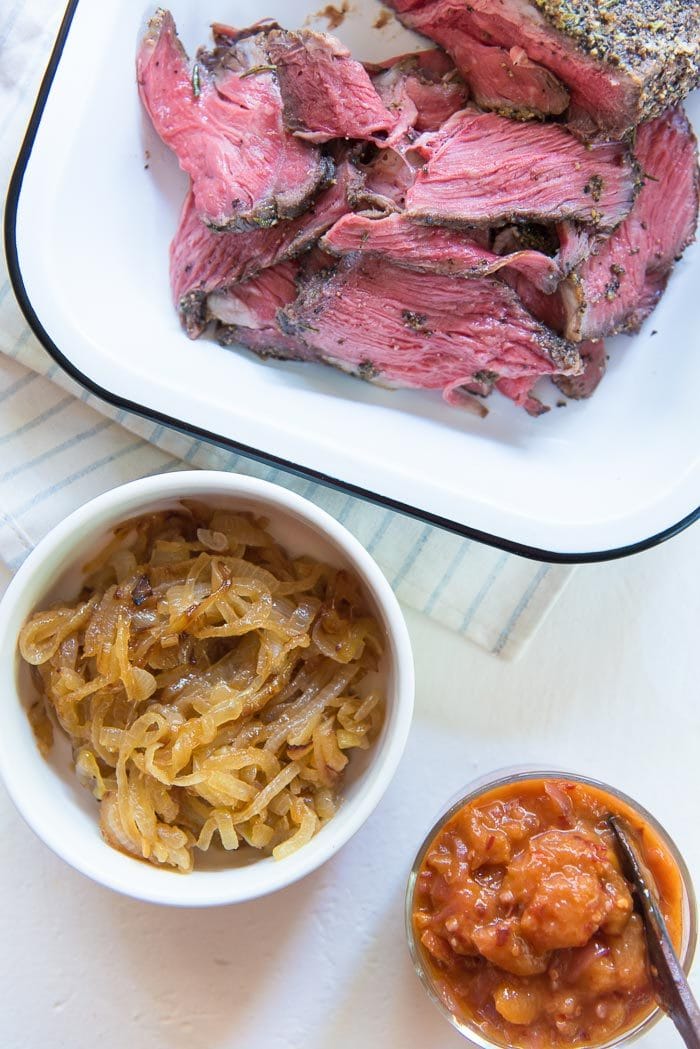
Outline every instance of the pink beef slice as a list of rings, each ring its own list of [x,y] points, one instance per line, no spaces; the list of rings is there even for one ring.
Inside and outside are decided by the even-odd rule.
[[[397,116],[385,107],[363,65],[352,57],[349,51],[334,37],[309,30],[301,30],[295,33],[272,29],[268,37],[269,60],[276,66],[283,100],[286,126],[299,138],[314,143],[326,143],[334,138],[385,141],[397,126]]]
[[[303,284],[297,301],[280,312],[280,325],[289,335],[304,339],[325,362],[382,385],[442,390],[446,399],[455,403],[476,382],[476,392],[487,393],[499,380],[515,380],[504,392],[535,415],[542,409],[532,394],[533,385],[542,375],[576,374],[582,366],[577,350],[554,335],[527,312],[511,289],[490,277],[470,280],[403,270],[383,260],[359,256],[344,259],[334,271],[323,271]]]
[[[209,316],[216,321],[216,337],[223,346],[241,344],[263,357],[284,359],[314,360],[316,355],[303,340],[281,330],[277,317],[278,311],[292,303],[296,297],[299,263],[292,259],[265,270],[247,281],[209,296]]]
[[[554,294],[544,294],[522,273],[504,270],[504,278],[515,290],[532,313],[569,340],[579,342],[625,332],[634,334],[655,307],[664,291],[674,263],[694,238],[698,212],[698,174],[696,141],[682,108],[676,106],[661,116],[640,126],[637,133],[635,150],[645,181],[630,215],[609,238],[596,240],[586,260],[577,265]]]
[[[311,248],[328,228],[350,209],[349,201],[361,190],[363,180],[352,162],[347,159],[338,164],[333,184],[321,193],[303,215],[293,220],[281,221],[272,227],[234,233],[216,233],[199,220],[192,189],[185,199],[178,228],[170,248],[170,275],[173,298],[184,328],[192,339],[202,334],[210,319],[206,300],[211,293],[221,291],[245,280],[262,270],[299,255]]]
[[[459,227],[470,225],[493,226],[522,221],[551,222],[578,220],[604,232],[614,229],[629,213],[637,191],[638,171],[629,150],[622,143],[601,143],[585,146],[564,128],[554,124],[520,123],[498,115],[468,108],[454,115],[437,133],[421,135],[414,148],[426,161],[406,196],[406,207],[411,216],[426,223]]]
[[[674,264],[694,238],[698,213],[698,180],[697,145],[683,108],[675,107],[656,119],[640,126],[637,132],[635,150],[644,178],[644,185],[628,218],[582,265],[578,266],[560,291],[567,321],[563,329],[572,339],[590,339],[621,332],[635,333],[661,298]]]
[[[494,274],[507,266],[522,273],[536,286],[546,292],[553,292],[564,277],[557,259],[536,250],[526,249],[498,255],[471,238],[468,232],[418,224],[402,213],[381,216],[365,214],[345,214],[327,233],[321,241],[322,248],[330,254],[339,256],[362,253],[387,259],[396,265],[422,272],[472,278]]]
[[[469,95],[467,86],[448,57],[442,51],[435,50],[397,57],[371,70],[374,87],[387,108],[398,116],[398,124],[391,137],[396,140],[401,135],[409,135],[413,132],[436,131],[452,115],[466,105]]]
[[[209,52],[201,53],[192,70],[179,40],[171,13],[159,10],[150,22],[137,56],[137,73],[140,96],[157,133],[175,153],[183,170],[190,175],[196,209],[201,220],[215,230],[228,231],[270,226],[281,219],[291,219],[302,213],[332,173],[332,162],[314,146],[290,135],[284,127],[282,100],[276,76],[270,69],[265,31],[242,34]]]
[[[566,115],[573,129],[584,138],[620,139],[641,121],[650,120],[683,98],[700,81],[700,23],[696,4],[690,0],[627,0],[603,5],[599,0],[387,0],[405,24],[447,47],[480,103],[486,105],[470,76],[475,64],[469,53],[470,40],[504,52],[517,68],[517,55],[523,52],[529,61],[552,75],[571,95]],[[502,85],[495,77],[491,84],[491,107],[504,110],[513,107],[512,91],[504,90],[502,104],[497,98]],[[527,109],[527,73],[521,72],[523,100]],[[458,49],[462,43],[467,55],[460,61]],[[532,69],[533,94],[538,74]],[[555,112],[551,105],[540,112]],[[506,69],[518,75],[506,62]]]
[[[558,115],[564,112],[569,105],[569,93],[556,76],[547,69],[531,61],[521,46],[513,46],[509,50],[478,39],[461,28],[461,12],[455,10],[458,4],[431,5],[403,15],[406,24],[430,37],[450,54],[469,87],[476,103],[483,108],[492,109],[520,119]]]

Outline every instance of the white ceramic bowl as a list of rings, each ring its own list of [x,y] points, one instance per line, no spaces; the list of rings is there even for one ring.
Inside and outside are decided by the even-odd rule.
[[[79,871],[105,886],[142,900],[181,906],[202,906],[232,903],[259,897],[295,882],[334,855],[366,821],[388,787],[405,747],[412,716],[414,689],[413,661],[409,637],[400,607],[384,575],[359,542],[336,520],[298,495],[266,482],[233,474],[195,471],[144,478],[118,488],[87,503],[56,527],[35,549],[17,573],[0,605],[0,771],[11,797],[27,823],[52,850]],[[80,566],[108,537],[116,523],[146,511],[176,505],[181,498],[194,498],[216,505],[255,511],[268,517],[272,534],[290,549],[347,566],[359,576],[388,641],[381,671],[388,706],[383,731],[370,749],[351,760],[339,810],[310,843],[281,862],[267,858],[251,861],[236,853],[225,854],[222,861],[185,876],[132,859],[106,845],[99,834],[96,804],[89,792],[80,786],[73,772],[68,741],[58,731],[48,762],[40,756],[26,714],[26,707],[36,696],[29,672],[17,653],[17,634],[31,612],[52,599],[74,597],[79,586]]]

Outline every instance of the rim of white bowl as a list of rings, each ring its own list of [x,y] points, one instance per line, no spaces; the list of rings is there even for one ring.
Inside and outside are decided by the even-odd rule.
[[[75,558],[76,545],[84,529],[88,542],[120,521],[148,509],[150,504],[167,499],[206,497],[210,502],[218,495],[256,500],[296,517],[325,535],[357,570],[386,621],[389,651],[394,673],[394,693],[384,734],[375,744],[372,759],[362,774],[362,789],[351,801],[343,801],[336,815],[309,844],[281,862],[263,858],[246,867],[193,873],[185,876],[132,859],[104,845],[106,863],[94,862],[63,843],[60,830],[51,820],[51,808],[34,806],[26,790],[27,780],[17,760],[19,739],[3,725],[0,735],[0,775],[13,802],[25,822],[52,851],[79,872],[106,887],[138,900],[176,906],[198,907],[230,904],[258,898],[293,884],[325,863],[355,834],[374,811],[393,778],[405,748],[412,721],[414,698],[414,665],[409,633],[397,599],[383,572],[359,541],[326,511],[288,489],[260,479],[225,472],[196,470],[154,475],[126,483],[83,504],[51,530],[32,551],[16,573],[0,603],[0,686],[3,702],[22,703],[16,686],[17,636],[25,617]],[[49,572],[25,613],[26,592],[34,590],[42,570]],[[36,762],[44,760],[35,746]]]

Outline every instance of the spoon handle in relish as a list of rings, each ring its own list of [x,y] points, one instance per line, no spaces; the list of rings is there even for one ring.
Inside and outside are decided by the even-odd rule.
[[[631,829],[620,816],[610,815],[607,821],[616,840],[624,875],[634,886],[638,909],[644,921],[651,972],[658,1001],[660,1005],[673,1021],[688,1049],[700,1049],[700,1010],[691,990],[668,933],[665,921],[644,872],[642,860]]]

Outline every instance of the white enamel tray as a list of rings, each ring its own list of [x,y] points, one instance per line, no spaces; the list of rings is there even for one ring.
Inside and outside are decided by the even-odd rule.
[[[14,288],[27,318],[44,345],[75,378],[107,400],[266,461],[282,465],[469,536],[543,560],[597,561],[634,552],[667,538],[699,517],[700,452],[700,247],[691,248],[676,269],[662,303],[636,338],[610,340],[610,372],[591,401],[556,408],[536,421],[496,394],[489,401],[490,415],[483,421],[445,405],[437,394],[381,390],[322,366],[260,361],[245,350],[225,350],[206,340],[191,343],[182,333],[169,296],[167,252],[186,184],[173,156],[159,143],[142,113],[135,86],[133,55],[151,7],[140,0],[71,0],[11,184],[6,215],[6,248]],[[294,0],[173,0],[172,10],[189,51],[206,40],[212,19],[242,25],[270,15],[289,27],[301,26],[324,3]],[[376,59],[414,48],[416,39],[391,20],[382,30],[372,27],[383,9],[376,0],[357,0],[336,33],[363,59]],[[698,125],[700,102],[697,95],[688,102]],[[325,29],[323,17],[309,22]],[[555,404],[556,389],[544,395]]]

